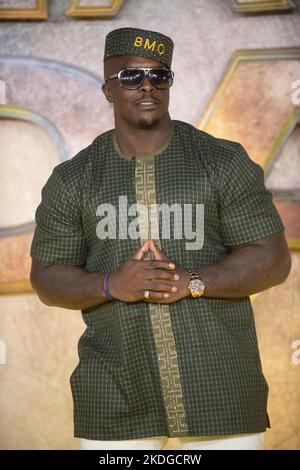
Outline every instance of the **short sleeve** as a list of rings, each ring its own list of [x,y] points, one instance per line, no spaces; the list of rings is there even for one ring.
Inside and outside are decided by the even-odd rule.
[[[56,167],[42,189],[42,200],[36,210],[35,216],[36,226],[30,252],[31,257],[39,261],[51,264],[57,264],[80,265],[85,263],[86,257],[86,244],[81,222],[81,212],[74,198],[68,189]]]
[[[235,142],[235,148],[224,170],[224,174],[219,177],[221,184],[219,184],[220,212],[221,227],[224,244],[228,246],[245,243],[266,237],[274,233],[284,231],[284,226],[276,208],[273,202],[272,193],[266,189],[264,182],[264,172],[262,167],[258,164],[251,160],[244,148],[239,144]]]

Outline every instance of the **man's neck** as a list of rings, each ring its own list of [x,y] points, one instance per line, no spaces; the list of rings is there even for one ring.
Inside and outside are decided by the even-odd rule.
[[[167,119],[161,121],[160,125],[151,129],[143,129],[135,128],[134,130],[123,123],[117,124],[116,122],[115,130],[117,141],[121,151],[127,156],[140,155],[147,153],[153,152],[160,148],[168,139],[170,135],[172,127],[172,121],[168,115]]]

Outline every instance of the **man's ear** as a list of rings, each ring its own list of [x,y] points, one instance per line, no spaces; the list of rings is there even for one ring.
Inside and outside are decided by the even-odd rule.
[[[106,98],[109,103],[113,103],[113,97],[111,93],[111,91],[109,86],[106,82],[101,86],[103,87],[101,87],[104,94]]]

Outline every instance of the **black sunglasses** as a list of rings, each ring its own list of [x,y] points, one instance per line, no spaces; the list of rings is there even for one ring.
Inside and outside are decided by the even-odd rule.
[[[133,67],[131,68],[126,68],[120,71],[116,74],[110,76],[104,81],[117,78],[119,82],[120,86],[129,89],[136,89],[141,86],[147,76],[153,86],[159,89],[165,89],[171,87],[173,83],[174,79],[174,73],[170,69],[166,68],[151,68]]]

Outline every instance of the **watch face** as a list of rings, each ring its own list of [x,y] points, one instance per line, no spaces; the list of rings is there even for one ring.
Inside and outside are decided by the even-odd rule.
[[[200,296],[202,295],[204,290],[204,286],[203,282],[199,279],[192,279],[190,282],[192,296]]]

